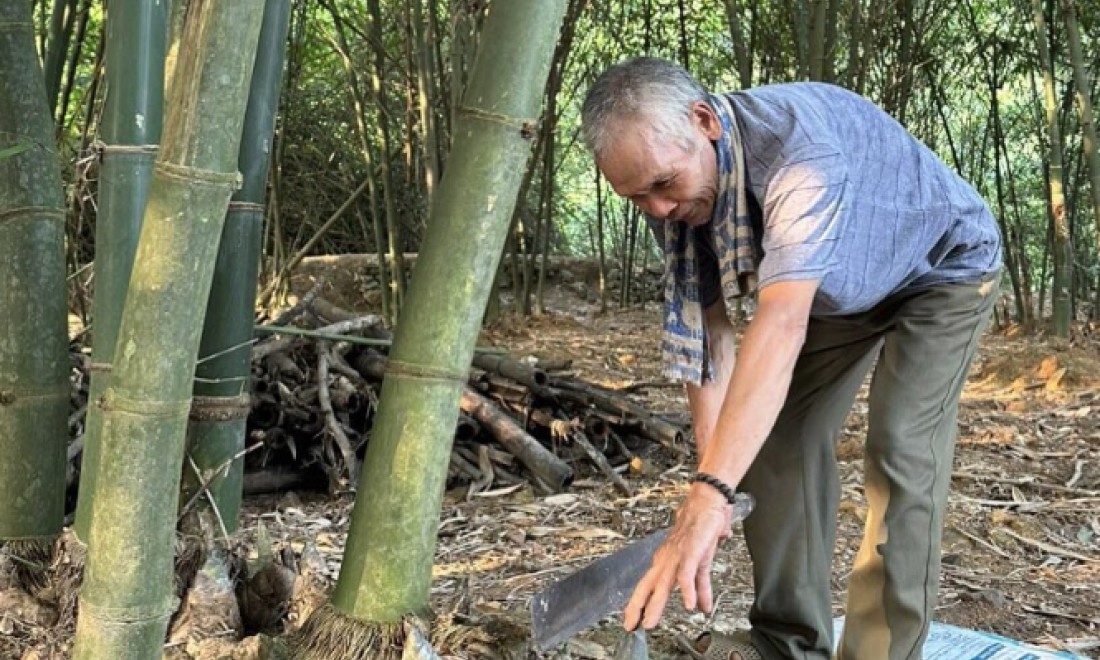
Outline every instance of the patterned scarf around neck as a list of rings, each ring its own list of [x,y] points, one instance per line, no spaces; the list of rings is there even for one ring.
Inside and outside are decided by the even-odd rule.
[[[718,258],[722,292],[728,310],[735,299],[752,293],[756,287],[755,271],[758,258],[747,200],[743,168],[744,158],[739,130],[728,97],[712,94],[707,99],[722,125],[722,134],[715,144],[717,154],[718,186],[711,222],[695,229],[681,222],[656,221],[663,225],[665,262],[664,331],[662,342],[663,373],[669,379],[699,384],[708,377],[707,343],[700,295],[696,232],[709,232]]]

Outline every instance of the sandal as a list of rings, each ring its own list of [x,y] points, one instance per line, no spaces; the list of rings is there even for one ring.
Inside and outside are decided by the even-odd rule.
[[[682,648],[695,660],[763,660],[763,655],[751,644],[749,631],[739,631],[731,634],[712,632],[703,633],[692,644],[682,638],[678,639]]]

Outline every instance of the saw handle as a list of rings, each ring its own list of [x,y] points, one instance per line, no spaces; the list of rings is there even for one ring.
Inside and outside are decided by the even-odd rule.
[[[734,523],[744,520],[753,510],[755,506],[755,499],[751,494],[743,492],[736,493],[731,504],[733,508],[732,519]]]

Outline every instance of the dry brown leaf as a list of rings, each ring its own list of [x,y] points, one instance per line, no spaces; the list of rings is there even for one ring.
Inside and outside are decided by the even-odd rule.
[[[1046,380],[1051,378],[1059,369],[1059,365],[1057,357],[1053,356],[1048,356],[1042,360],[1036,371],[1036,376],[1041,379]]]
[[[541,500],[545,505],[552,506],[566,506],[576,503],[579,499],[578,495],[570,493],[562,493],[545,497]]]
[[[562,530],[562,528],[542,526],[534,526],[526,530],[528,536],[532,538],[539,538],[559,534]]]
[[[7,620],[6,634],[10,634],[13,621],[28,625],[48,627],[56,623],[58,616],[56,608],[33,597],[20,589],[12,588],[0,591],[0,622]]]
[[[600,539],[622,539],[623,535],[613,530],[601,528],[582,528],[565,532],[563,536],[569,538],[576,538],[589,540]]]
[[[1025,413],[1031,411],[1031,404],[1025,399],[1016,399],[1009,402],[1006,407],[1006,411],[1013,413]]]
[[[1049,376],[1044,389],[1048,392],[1062,391],[1062,382],[1067,371],[1067,367],[1062,367]]]

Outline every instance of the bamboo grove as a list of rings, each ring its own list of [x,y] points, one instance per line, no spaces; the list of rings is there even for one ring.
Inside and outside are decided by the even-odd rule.
[[[600,3],[571,0],[546,91],[543,122],[512,225],[502,271],[517,284],[516,311],[526,314],[541,309],[538,258],[550,254],[604,256],[605,268],[622,270],[654,263],[653,245],[629,209],[600,185],[577,139],[579,96],[602,67],[625,56],[647,53],[680,60],[713,89],[728,89],[800,79],[820,79],[849,87],[880,103],[982,191],[999,217],[1008,240],[1008,297],[1000,319],[1068,334],[1071,321],[1094,317],[1098,292],[1096,160],[1093,113],[1097,92],[1097,6],[1072,0],[903,0],[895,4],[861,0],[786,0],[761,4],[739,0],[638,0]],[[418,250],[435,186],[446,168],[454,118],[488,5],[483,0],[292,2],[282,101],[264,233],[265,300],[279,292],[279,279],[307,254],[375,251],[384,257],[389,283],[379,301],[392,319],[406,286],[404,255]],[[94,0],[41,0],[35,2],[38,43],[70,173],[70,273],[91,262],[94,184],[86,172],[102,106],[102,10]],[[600,291],[605,300],[628,302],[630,288],[611,290]]]
[[[1094,328],[1100,314],[1100,169],[1094,107],[1100,100],[1100,6],[1067,0],[722,0],[317,0],[15,0],[0,7],[0,315],[0,440],[0,545],[40,572],[66,512],[73,514],[73,543],[88,548],[77,622],[76,658],[153,657],[162,644],[177,595],[168,579],[178,537],[193,538],[197,563],[237,525],[255,309],[281,303],[294,269],[310,254],[375,253],[384,284],[373,301],[395,332],[378,421],[360,478],[375,494],[355,507],[350,549],[333,601],[310,621],[296,647],[297,657],[318,658],[353,638],[370,658],[422,633],[446,455],[430,442],[454,428],[461,383],[483,315],[541,313],[550,254],[598,259],[602,304],[638,302],[630,276],[658,264],[657,252],[639,216],[600,180],[578,141],[579,104],[588,84],[607,64],[644,53],[676,59],[717,90],[805,79],[838,83],[876,100],[987,196],[1006,238],[1007,282],[998,322],[1065,337]],[[80,490],[65,501],[66,303],[71,343],[91,348],[86,433],[68,447],[69,459],[81,457]]]

